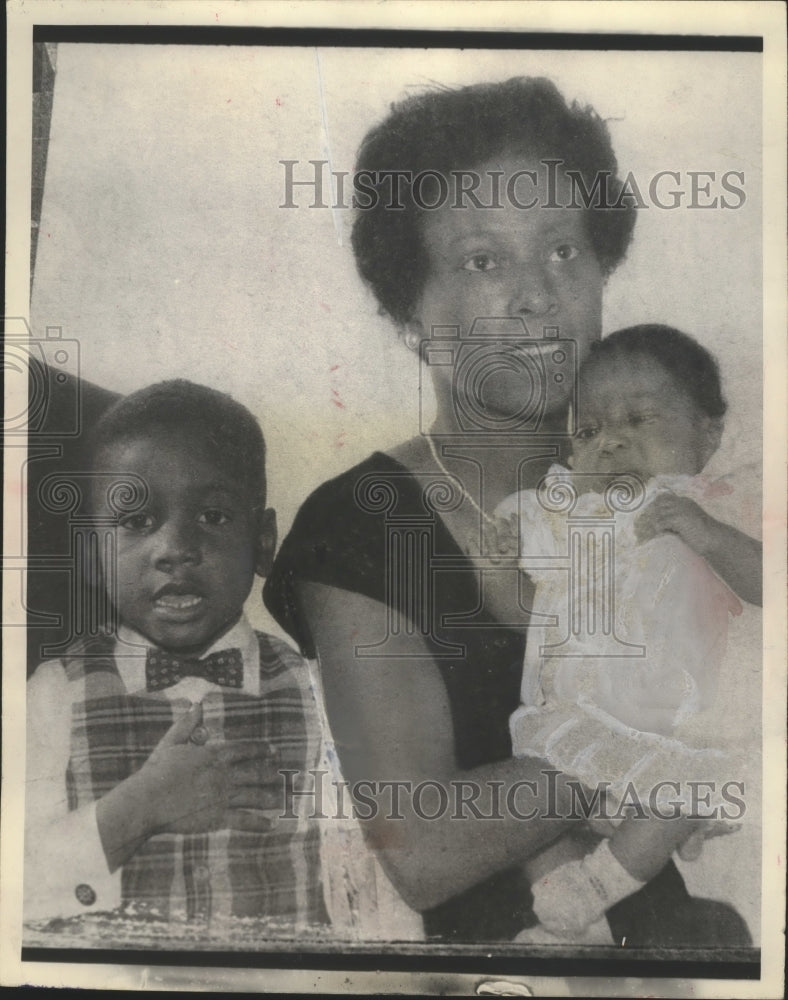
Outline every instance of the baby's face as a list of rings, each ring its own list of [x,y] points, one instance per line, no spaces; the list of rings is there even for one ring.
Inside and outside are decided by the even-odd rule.
[[[131,472],[146,483],[149,497],[142,508],[118,519],[115,573],[106,583],[121,620],[164,649],[200,654],[238,618],[253,583],[259,540],[258,516],[251,500],[195,432],[171,431],[156,438],[142,437],[114,444],[101,457],[101,469],[118,474],[118,479]]]
[[[634,356],[627,358],[615,358],[593,367],[580,380],[577,429],[573,444],[572,468],[577,472],[603,474],[626,473],[637,475],[644,480],[662,474],[698,474],[715,450],[720,429],[719,422],[703,414],[695,403],[658,362],[646,356]]]

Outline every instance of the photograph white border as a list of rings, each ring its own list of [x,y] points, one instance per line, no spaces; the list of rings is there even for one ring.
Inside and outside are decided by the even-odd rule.
[[[764,113],[764,347],[764,427],[764,566],[765,672],[768,688],[764,703],[764,797],[770,802],[764,816],[762,973],[760,981],[687,980],[613,980],[603,977],[571,981],[537,976],[513,977],[448,973],[298,972],[294,970],[183,968],[30,963],[20,962],[23,780],[24,770],[24,682],[23,629],[3,628],[3,800],[0,854],[2,895],[0,899],[0,978],[3,985],[26,984],[112,988],[314,992],[474,992],[483,979],[512,979],[527,985],[537,995],[637,995],[647,989],[669,996],[767,997],[782,995],[785,897],[785,694],[786,690],[785,485],[786,430],[785,107],[785,10],[781,3],[555,3],[286,3],[121,3],[111,6],[90,0],[59,3],[47,0],[15,1],[8,6],[8,124],[6,316],[29,316],[32,32],[35,24],[173,25],[454,29],[489,31],[635,32],[649,34],[763,35]],[[20,484],[5,479],[4,552],[23,552]],[[24,609],[4,588],[4,625],[22,624]],[[8,412],[20,412],[19,400],[7,399]]]

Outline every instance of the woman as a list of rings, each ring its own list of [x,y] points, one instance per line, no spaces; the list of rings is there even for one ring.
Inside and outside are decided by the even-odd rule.
[[[562,452],[574,371],[600,333],[604,280],[623,258],[634,226],[634,210],[623,193],[606,127],[592,110],[567,105],[553,84],[541,79],[514,79],[509,82],[430,92],[404,101],[362,142],[357,169],[357,214],[352,241],[359,271],[431,375],[437,401],[437,419],[425,434],[366,461],[316,491],[301,508],[265,588],[265,600],[273,615],[320,665],[327,714],[347,782],[364,782],[377,807],[365,824],[367,840],[403,900],[422,913],[426,935],[459,940],[510,939],[534,921],[521,863],[569,829],[579,858],[593,839],[583,822],[571,818],[573,799],[564,777],[528,762],[512,760],[507,718],[517,706],[530,593],[509,586],[512,613],[497,619],[485,608],[482,582],[494,584],[496,573],[479,575],[468,555],[479,550],[483,526],[499,502],[517,489],[533,487]],[[653,882],[609,911],[610,941],[632,945],[747,943],[747,933],[736,913],[718,904],[690,899],[672,863]],[[433,799],[417,801],[413,791],[430,785]],[[393,804],[392,782],[405,790]]]

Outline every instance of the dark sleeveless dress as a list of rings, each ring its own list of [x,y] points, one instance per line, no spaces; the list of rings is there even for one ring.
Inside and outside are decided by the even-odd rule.
[[[438,489],[426,489],[429,476],[420,480],[389,456],[376,452],[368,460],[318,488],[301,507],[263,589],[268,610],[308,656],[315,657],[315,645],[295,596],[298,581],[318,583],[366,596],[381,604],[380,644],[367,653],[385,656],[385,639],[392,622],[416,629],[429,646],[446,687],[453,721],[457,766],[468,769],[511,757],[508,717],[518,705],[525,639],[523,633],[502,627],[480,606],[479,573],[461,551],[441,518],[440,476],[430,477]],[[746,925],[733,909],[715,902],[691,898],[676,867],[670,862],[655,880],[607,912],[614,940],[626,937],[627,946],[728,946],[750,944]],[[502,871],[423,914],[426,936],[458,942],[511,940],[520,930],[535,923],[529,886],[520,867]]]

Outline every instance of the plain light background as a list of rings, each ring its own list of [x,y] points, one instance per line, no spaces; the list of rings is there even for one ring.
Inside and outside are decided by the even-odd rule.
[[[422,88],[528,75],[551,76],[565,95],[590,104],[608,121],[622,172],[632,171],[646,197],[650,178],[662,169],[681,173],[680,189],[690,192],[689,170],[715,171],[718,178],[729,169],[743,172],[746,201],[740,209],[642,209],[628,258],[610,279],[605,300],[604,330],[647,321],[674,324],[695,336],[720,358],[729,405],[725,438],[711,468],[722,473],[760,459],[762,411],[761,140],[760,55],[727,53],[442,51],[62,44],[58,47],[57,77],[31,312],[34,335],[53,325],[81,343],[81,375],[98,384],[124,393],[164,378],[182,376],[229,391],[259,416],[269,447],[269,497],[285,534],[300,502],[314,487],[378,449],[395,444],[418,431],[417,365],[356,275],[349,243],[351,211],[310,208],[309,191],[296,192],[297,209],[284,209],[284,159],[301,161],[304,177],[311,159],[329,159],[334,170],[352,171],[356,148],[368,128],[384,116],[391,102]],[[694,890],[734,898],[757,934],[756,864],[746,871],[740,859],[759,853],[754,844],[715,845],[719,885]],[[254,623],[275,631],[255,591],[249,603]]]
[[[183,376],[225,389],[249,406],[262,422],[270,450],[270,497],[285,532],[299,503],[313,487],[379,448],[403,440],[418,429],[417,365],[356,275],[349,240],[352,210],[313,209],[310,189],[296,189],[297,209],[285,209],[285,159],[298,160],[297,176],[312,177],[311,159],[329,159],[334,170],[352,171],[358,142],[395,100],[427,86],[454,85],[521,74],[550,76],[567,96],[591,104],[608,121],[622,172],[632,171],[647,199],[648,181],[660,170],[678,171],[689,193],[688,170],[714,171],[718,178],[729,169],[745,173],[746,203],[738,210],[651,207],[640,212],[628,260],[611,276],[606,295],[604,330],[647,320],[674,324],[697,337],[719,356],[730,403],[725,439],[714,466],[725,471],[751,459],[761,439],[760,55],[720,53],[436,51],[60,44],[47,173],[31,311],[34,333],[54,324],[81,343],[82,375],[99,384],[125,393],[162,378]]]

